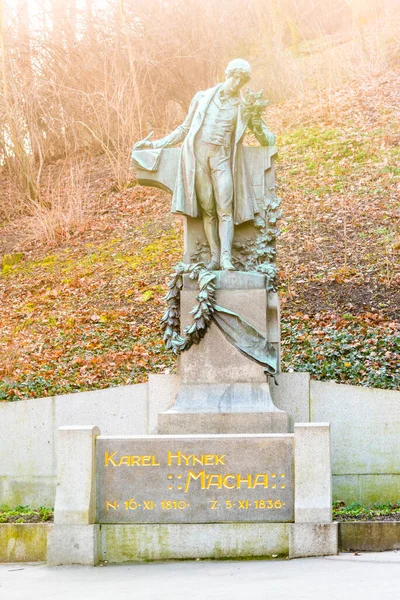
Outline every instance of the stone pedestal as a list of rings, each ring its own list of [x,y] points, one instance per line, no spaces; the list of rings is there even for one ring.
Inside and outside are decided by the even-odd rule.
[[[95,566],[99,563],[101,550],[100,525],[83,525],[59,524],[54,526],[49,535],[48,541],[47,560],[48,566],[76,565]]]
[[[308,523],[300,523],[296,522],[291,525],[289,540],[289,558],[298,558],[335,555],[338,553],[338,523],[322,523],[318,522]]]
[[[183,384],[258,383],[266,383],[266,377],[262,366],[250,360],[229,343],[213,322],[201,343],[191,347],[190,351],[182,353],[179,360],[179,370]],[[237,271],[218,271],[214,282],[217,290],[216,297],[217,305],[235,312],[266,336],[279,353],[280,337],[280,320],[278,295],[272,292],[266,293],[266,277],[262,274]],[[192,322],[190,312],[197,303],[196,296],[198,292],[197,282],[192,280],[186,275],[184,279],[184,285],[181,295],[181,329]]]
[[[228,413],[166,413],[159,415],[159,434],[168,435],[191,434],[227,434],[232,433],[237,434],[260,433],[283,433],[289,431],[288,418],[288,414],[280,411],[278,412],[270,412],[258,413],[254,412]]]
[[[242,354],[228,341],[216,325],[212,324],[200,344],[181,355],[179,365],[181,380],[175,403],[170,410],[159,415],[158,434],[283,433],[289,432],[288,414],[276,408],[270,394],[270,384],[262,367]],[[279,354],[280,333],[279,324],[279,306],[277,293],[266,293],[266,279],[264,275],[255,273],[221,271],[216,273],[217,304],[237,313],[267,337]],[[183,289],[181,293],[181,316],[182,328],[191,322],[190,312],[196,304],[197,284],[185,275]]]
[[[329,484],[331,475],[330,456],[330,427],[322,424],[296,424],[295,434],[268,434],[152,436],[99,436],[97,427],[62,428],[59,433],[58,478],[59,483],[55,509],[56,520],[48,539],[48,564],[53,566],[78,564],[93,566],[103,559],[112,562],[205,558],[295,557],[337,554],[337,525],[330,520],[331,498]],[[314,518],[311,512],[313,500],[317,509]],[[314,434],[318,443],[309,443]],[[244,414],[231,412],[230,418]],[[68,473],[74,473],[70,482],[67,478]]]
[[[271,398],[268,383],[233,383],[204,384],[181,384],[178,393],[176,403],[169,411],[159,414],[158,419],[158,434],[211,434],[236,433],[287,433],[289,429],[289,419],[287,413],[276,408]]]
[[[51,566],[79,564],[89,566],[94,566],[99,563],[100,551],[100,527],[96,522],[96,468],[95,453],[96,437],[101,433],[97,426],[84,426],[68,427],[59,427],[57,443],[57,487],[54,514],[54,526],[49,534],[47,554],[47,563]]]
[[[332,491],[330,427],[330,423],[299,423],[294,426],[296,443],[295,450],[296,504],[295,519],[297,523],[332,523]]]

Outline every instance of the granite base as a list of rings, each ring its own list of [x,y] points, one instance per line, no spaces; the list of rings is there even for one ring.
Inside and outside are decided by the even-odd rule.
[[[289,418],[286,412],[274,412],[210,413],[175,413],[169,412],[160,414],[158,421],[158,435],[173,435],[186,434],[190,435],[199,434],[235,434],[258,433],[289,433]]]

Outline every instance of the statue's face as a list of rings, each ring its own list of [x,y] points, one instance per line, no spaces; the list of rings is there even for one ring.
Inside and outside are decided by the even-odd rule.
[[[230,76],[226,78],[225,85],[224,85],[226,92],[233,95],[238,93],[241,88],[250,80],[250,76],[246,73],[237,72],[233,72]]]

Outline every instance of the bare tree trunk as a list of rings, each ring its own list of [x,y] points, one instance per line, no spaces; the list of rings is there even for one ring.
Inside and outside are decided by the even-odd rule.
[[[95,31],[94,27],[93,8],[92,0],[86,0],[85,8],[86,16],[86,32],[89,42],[90,47],[93,48],[95,44]]]
[[[284,45],[285,19],[285,9],[282,0],[271,0],[272,36],[273,34],[274,45],[280,50],[282,50]]]
[[[17,23],[18,37],[20,42],[25,42],[27,39],[29,42],[29,15],[28,0],[18,0],[17,5]]]
[[[131,41],[129,34],[127,22],[123,4],[123,0],[119,0],[119,6],[121,22],[122,22],[125,35],[128,53],[129,64],[130,74],[133,80],[136,107],[139,132],[139,137],[143,136],[142,135],[142,127],[141,120],[142,122],[141,107],[141,97],[139,88],[136,68]]]
[[[272,43],[271,28],[267,24],[271,19],[270,15],[270,11],[267,6],[264,0],[255,0],[255,8],[257,16],[258,24],[259,25],[263,41],[265,48],[271,51],[272,47]]]
[[[25,151],[22,140],[19,134],[16,115],[12,111],[12,103],[9,86],[8,75],[8,70],[5,38],[4,34],[3,13],[4,1],[0,0],[0,41],[1,63],[1,72],[3,96],[6,118],[6,122],[8,126],[11,140],[12,150],[16,160],[16,170],[22,189],[30,198],[34,199],[36,194],[35,188],[31,174],[29,159]]]
[[[53,40],[57,45],[65,43],[65,31],[67,20],[67,6],[64,2],[64,0],[51,0],[51,5],[52,21],[53,25],[52,30],[52,34]]]
[[[76,39],[77,15],[77,7],[76,0],[68,0],[68,32],[67,30],[68,38],[68,44],[71,48],[74,46]]]
[[[18,35],[17,46],[19,53],[19,63],[22,69],[23,74],[26,79],[23,83],[30,82],[32,79],[31,46],[29,23],[29,9],[28,0],[18,0],[17,7],[17,33]]]

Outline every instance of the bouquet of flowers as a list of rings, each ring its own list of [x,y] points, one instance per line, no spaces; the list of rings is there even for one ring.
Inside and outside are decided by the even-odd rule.
[[[263,90],[256,92],[249,90],[246,95],[243,99],[244,115],[246,118],[248,117],[253,119],[255,117],[257,121],[261,119],[261,116],[269,102],[264,98],[263,94]]]

